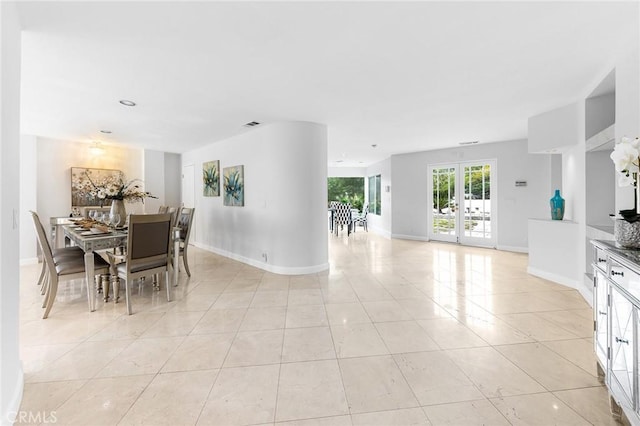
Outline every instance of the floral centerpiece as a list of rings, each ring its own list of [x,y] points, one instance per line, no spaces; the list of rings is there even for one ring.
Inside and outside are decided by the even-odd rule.
[[[124,225],[127,217],[124,202],[144,202],[144,198],[158,198],[146,191],[142,190],[141,185],[142,181],[136,179],[127,181],[123,172],[119,171],[115,173],[97,178],[92,176],[90,170],[86,170],[82,175],[76,177],[76,179],[73,183],[75,191],[82,196],[92,197],[100,201],[101,206],[105,200],[112,200],[111,209],[111,219],[114,226],[118,227]]]
[[[637,203],[638,199],[637,195],[638,187],[638,174],[640,170],[640,138],[631,139],[627,137],[623,137],[615,146],[613,151],[610,156],[614,163],[616,172],[618,173],[618,185],[622,187],[627,186],[634,186],[634,205],[632,209],[622,210],[619,212],[623,219],[630,223],[634,223],[640,220],[640,216],[637,210]]]

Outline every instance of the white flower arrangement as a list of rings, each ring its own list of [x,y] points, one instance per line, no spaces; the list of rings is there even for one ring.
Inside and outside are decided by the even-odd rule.
[[[634,205],[633,209],[623,210],[619,212],[623,219],[631,223],[637,222],[640,218],[637,209],[637,200],[638,180],[640,169],[640,138],[631,139],[627,137],[622,137],[620,142],[616,143],[613,152],[609,155],[614,163],[615,169],[618,174],[618,185],[622,187],[627,186],[634,186]]]

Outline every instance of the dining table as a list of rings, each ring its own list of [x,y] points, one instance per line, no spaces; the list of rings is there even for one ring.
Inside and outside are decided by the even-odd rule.
[[[94,279],[95,274],[94,253],[100,250],[108,250],[122,247],[126,248],[128,237],[128,231],[126,227],[121,229],[111,227],[107,230],[91,228],[93,229],[87,229],[72,222],[71,224],[62,225],[64,234],[72,243],[81,248],[84,252],[84,259],[87,283],[91,283]],[[171,237],[174,245],[174,255],[172,261],[173,272],[172,277],[172,285],[177,286],[178,282],[177,278],[180,243],[180,228],[174,226]],[[95,297],[90,297],[90,308],[92,312],[95,311]],[[108,300],[108,286],[106,287],[104,298],[106,303]]]

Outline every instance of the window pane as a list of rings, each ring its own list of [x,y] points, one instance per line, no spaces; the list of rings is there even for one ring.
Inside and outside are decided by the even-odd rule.
[[[380,215],[381,213],[381,175],[377,175],[375,176],[370,176],[368,179],[368,192],[369,211],[371,214]]]

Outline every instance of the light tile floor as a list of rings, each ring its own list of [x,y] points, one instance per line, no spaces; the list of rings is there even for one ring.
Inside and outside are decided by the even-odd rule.
[[[133,316],[125,315],[125,303],[98,303],[97,311],[89,314],[81,280],[62,288],[48,320],[41,320],[41,296],[35,284],[40,269],[35,265],[21,267],[21,355],[26,376],[22,412],[54,415],[58,424],[243,425],[259,424],[308,425],[427,425],[616,424],[608,412],[607,392],[596,380],[590,307],[576,291],[526,274],[527,255],[444,244],[382,239],[372,233],[358,232],[349,236],[329,236],[330,272],[304,276],[280,276],[194,248],[190,251],[191,279],[183,271],[171,302],[148,284],[133,289]]]

